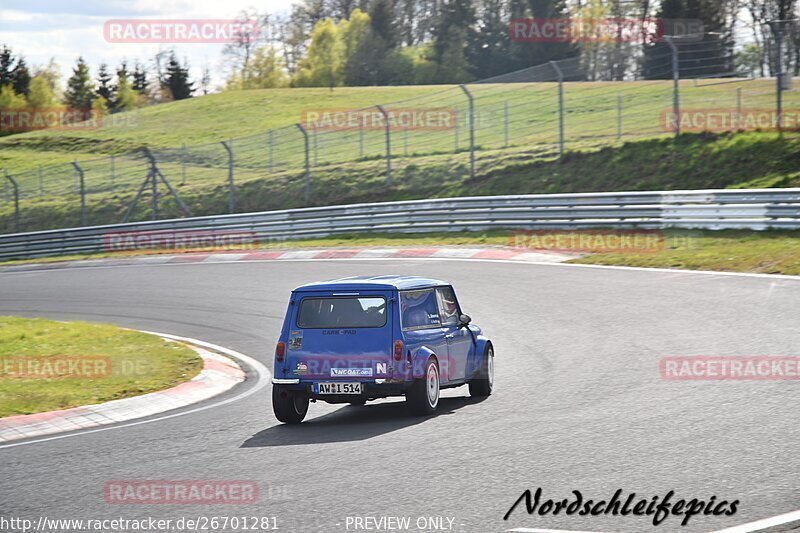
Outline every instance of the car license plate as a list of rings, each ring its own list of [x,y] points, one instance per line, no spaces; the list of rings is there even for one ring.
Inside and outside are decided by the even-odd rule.
[[[323,382],[321,383],[315,383],[313,387],[314,393],[319,394],[350,394],[357,395],[362,393],[363,389],[363,384],[359,382]]]

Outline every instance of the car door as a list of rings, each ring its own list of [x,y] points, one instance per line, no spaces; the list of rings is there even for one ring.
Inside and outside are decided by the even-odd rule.
[[[460,326],[460,311],[452,287],[436,287],[437,301],[442,327],[446,329],[445,334],[448,350],[448,380],[455,381],[466,379],[466,371],[469,354],[472,346],[472,337],[468,329]]]
[[[402,328],[407,350],[414,351],[421,347],[427,348],[437,355],[439,361],[441,381],[450,381],[447,365],[448,353],[447,343],[445,339],[449,329],[440,325],[440,316],[437,297],[433,288],[400,291],[400,311]],[[417,363],[421,365],[426,361],[421,360]]]

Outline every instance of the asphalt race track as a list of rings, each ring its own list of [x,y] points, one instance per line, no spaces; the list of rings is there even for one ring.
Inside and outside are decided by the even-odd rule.
[[[800,509],[800,384],[796,381],[666,381],[659,376],[659,359],[671,355],[798,355],[800,351],[800,281],[757,277],[492,262],[416,260],[355,260],[125,266],[0,274],[0,314],[97,321],[191,337],[225,346],[258,359],[271,368],[272,354],[291,288],[308,281],[363,274],[414,274],[446,279],[454,284],[463,308],[494,342],[497,356],[495,394],[481,403],[469,399],[465,387],[445,392],[438,417],[408,417],[400,399],[360,407],[311,404],[307,422],[297,427],[279,426],[271,412],[269,386],[240,401],[167,420],[0,449],[0,515],[60,518],[275,516],[282,532],[345,532],[349,516],[449,517],[456,532],[489,532],[528,528],[615,532],[646,531],[709,532]],[[564,499],[577,489],[588,499],[608,499],[619,488],[647,499],[675,490],[676,497],[741,501],[735,516],[694,516],[685,528],[675,516],[654,528],[651,517],[528,515],[521,504],[506,522],[502,517],[524,490],[539,487],[545,498]],[[261,493],[260,503],[246,506],[114,505],[104,503],[103,486],[108,480],[257,480]],[[255,383],[251,380],[227,394],[232,396]]]

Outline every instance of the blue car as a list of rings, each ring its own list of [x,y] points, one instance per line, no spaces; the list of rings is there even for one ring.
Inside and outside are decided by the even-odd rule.
[[[282,422],[291,424],[300,423],[306,415],[310,401],[363,405],[367,400],[404,395],[412,412],[421,416],[436,412],[441,389],[467,385],[472,396],[486,397],[492,393],[494,370],[494,354],[492,344],[461,310],[452,286],[445,281],[409,276],[375,276],[346,278],[302,285],[292,292],[275,354],[272,403],[275,416]]]

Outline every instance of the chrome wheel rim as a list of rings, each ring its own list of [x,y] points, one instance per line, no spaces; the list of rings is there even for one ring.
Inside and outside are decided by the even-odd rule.
[[[435,363],[431,363],[428,368],[426,380],[427,397],[430,406],[433,408],[437,407],[439,396],[439,378]]]
[[[491,388],[493,384],[494,376],[494,365],[493,350],[489,349],[487,354],[488,358],[487,365],[488,382]]]

